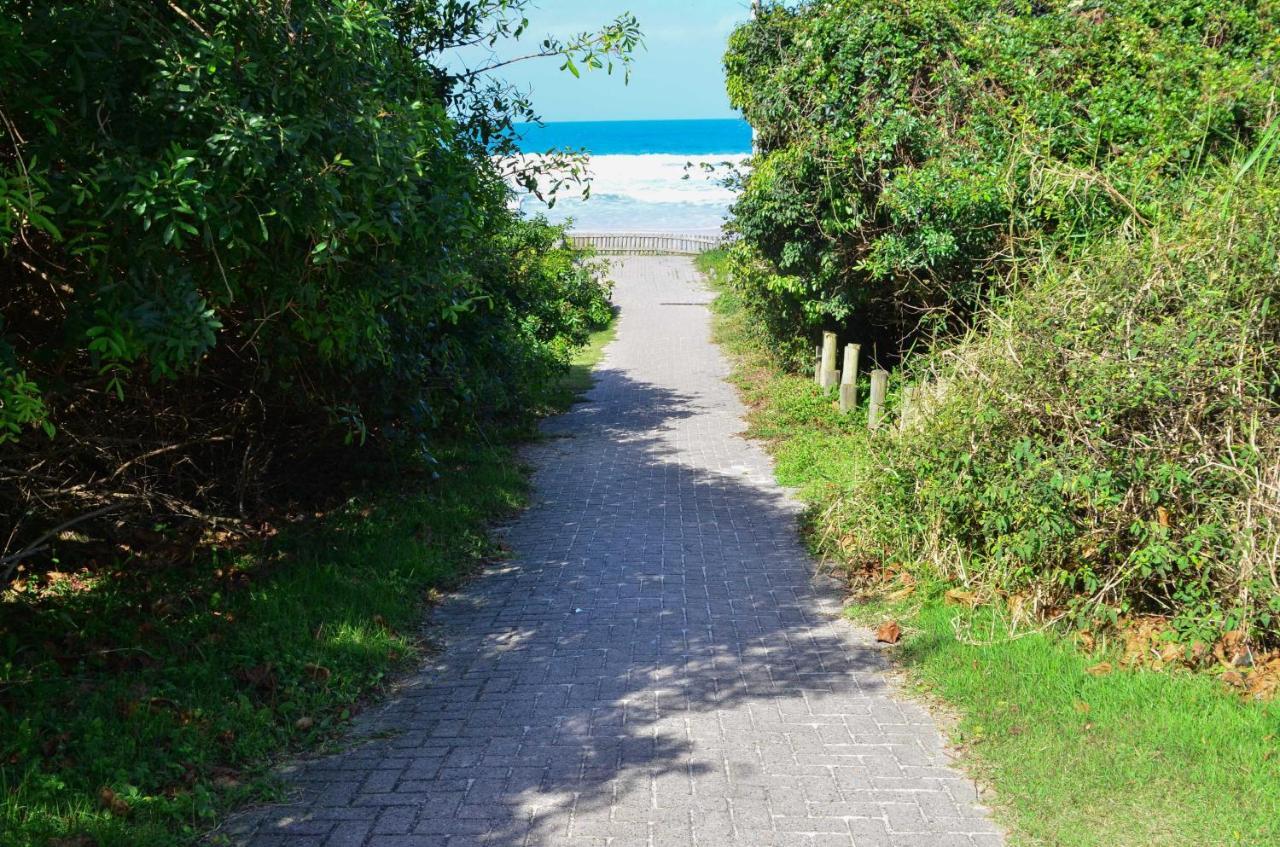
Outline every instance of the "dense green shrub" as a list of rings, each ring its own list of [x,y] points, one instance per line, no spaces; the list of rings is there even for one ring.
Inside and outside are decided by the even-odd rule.
[[[230,0],[45,2],[0,0],[0,445],[9,481],[23,475],[22,504],[56,493],[57,479],[110,478],[136,455],[190,456],[192,445],[223,445],[203,458],[190,490],[207,496],[227,470],[243,502],[244,472],[280,447],[293,454],[335,432],[356,443],[372,435],[417,446],[441,431],[514,420],[537,403],[567,364],[568,353],[607,312],[607,293],[597,274],[566,246],[561,229],[519,218],[508,208],[509,190],[490,155],[510,150],[512,122],[529,116],[529,104],[470,75],[448,74],[438,56],[453,44],[492,41],[524,31],[526,2],[411,0]],[[636,37],[625,19],[596,35],[543,45],[588,64],[625,56]],[[49,487],[22,474],[31,455],[49,450]]]
[[[773,7],[734,34],[727,58],[731,95],[758,130],[760,150],[731,224],[743,237],[731,256],[732,291],[778,348],[813,355],[806,341],[819,326],[872,346],[872,359],[899,364],[890,403],[910,384],[919,400],[905,433],[897,425],[868,437],[834,491],[819,534],[832,553],[863,563],[888,562],[1034,602],[1036,610],[1079,620],[1143,613],[1168,616],[1189,640],[1239,628],[1262,640],[1280,641],[1280,465],[1277,295],[1280,291],[1280,195],[1275,188],[1280,31],[1275,4],[1242,0],[1212,4],[1123,0],[1023,3],[965,0],[877,4],[840,0]]]
[[[883,432],[872,439],[879,462],[868,464],[847,487],[835,521],[853,529],[854,554],[929,565],[935,573],[1037,598],[1040,609],[1074,610],[1088,617],[1149,613],[1169,616],[1186,636],[1211,642],[1221,630],[1245,629],[1266,640],[1280,637],[1280,326],[1280,189],[1271,181],[1238,189],[1224,208],[1220,182],[1187,206],[1178,218],[1151,231],[1103,241],[1075,264],[1051,259],[1032,268],[1022,290],[989,313],[982,329],[957,344],[909,359],[898,379],[922,386],[917,411],[905,432]]]
[[[773,6],[733,35],[726,60],[731,98],[758,131],[759,152],[732,221],[748,250],[737,278],[749,303],[791,343],[805,329],[843,324],[865,339],[893,343],[919,329],[963,325],[1032,236],[1053,235],[1059,249],[1069,250],[1126,221],[1147,222],[1187,178],[1251,142],[1274,108],[1280,38],[1275,5],[1267,0],[1203,3],[1190,0],[1049,0],[1045,3],[963,0],[887,3],[838,0]]]

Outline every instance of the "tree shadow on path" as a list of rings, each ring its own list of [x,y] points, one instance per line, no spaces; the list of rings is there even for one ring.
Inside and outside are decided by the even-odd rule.
[[[533,505],[502,532],[513,550],[513,560],[492,567],[433,611],[432,626],[446,649],[359,723],[364,744],[341,754],[296,764],[285,777],[300,789],[296,803],[252,812],[227,829],[239,842],[255,845],[584,845],[776,843],[805,843],[819,807],[867,805],[873,781],[941,778],[942,752],[927,715],[883,690],[883,657],[840,619],[836,588],[815,575],[795,532],[797,508],[773,482],[765,459],[728,435],[737,423],[706,400],[634,380],[620,370],[601,370],[590,402],[547,424],[549,438],[528,449],[535,469]],[[892,807],[863,808],[871,832],[893,826]]]

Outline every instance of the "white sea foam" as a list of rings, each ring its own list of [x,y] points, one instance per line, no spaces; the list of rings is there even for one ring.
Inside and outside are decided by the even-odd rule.
[[[721,184],[718,176],[709,178],[702,168],[703,164],[717,165],[727,160],[740,164],[745,157],[739,156],[719,158],[693,157],[665,154],[642,155],[606,155],[593,157],[590,162],[592,177],[592,195],[624,198],[644,203],[682,203],[727,207],[735,198],[735,192]]]
[[[563,190],[554,208],[548,210],[532,196],[522,197],[521,206],[529,214],[542,213],[556,221],[573,220],[576,229],[584,231],[713,231],[719,229],[737,193],[722,182],[728,171],[723,165],[727,162],[739,168],[747,157],[740,154],[727,154],[723,156],[687,156],[675,154],[645,154],[641,155],[601,155],[590,158],[591,195],[585,202],[573,190]],[[713,173],[707,174],[703,164],[716,167]],[[541,181],[544,189],[552,182],[549,178]]]

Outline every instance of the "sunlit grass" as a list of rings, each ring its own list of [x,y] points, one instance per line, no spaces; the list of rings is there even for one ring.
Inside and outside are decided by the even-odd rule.
[[[616,319],[607,326],[592,333],[586,345],[575,353],[571,362],[569,371],[562,380],[552,399],[553,408],[557,411],[565,411],[584,396],[594,384],[593,370],[602,358],[606,347],[617,335],[617,323]]]
[[[1087,847],[1203,845],[1266,845],[1280,843],[1280,705],[1243,702],[1209,677],[1142,670],[1118,670],[1097,677],[1085,672],[1105,656],[1086,655],[1055,634],[1011,632],[991,610],[950,606],[935,597],[891,606],[873,604],[850,607],[850,616],[869,625],[891,617],[903,623],[906,632],[895,654],[919,689],[944,700],[960,714],[952,735],[965,748],[967,764],[995,788],[995,806],[1024,843]]]

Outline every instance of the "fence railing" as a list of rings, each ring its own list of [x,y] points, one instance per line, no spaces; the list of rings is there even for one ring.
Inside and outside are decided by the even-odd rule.
[[[603,233],[571,232],[569,236],[573,246],[580,248],[591,248],[602,254],[679,255],[696,255],[722,246],[726,241],[725,236],[714,234],[647,233]]]

